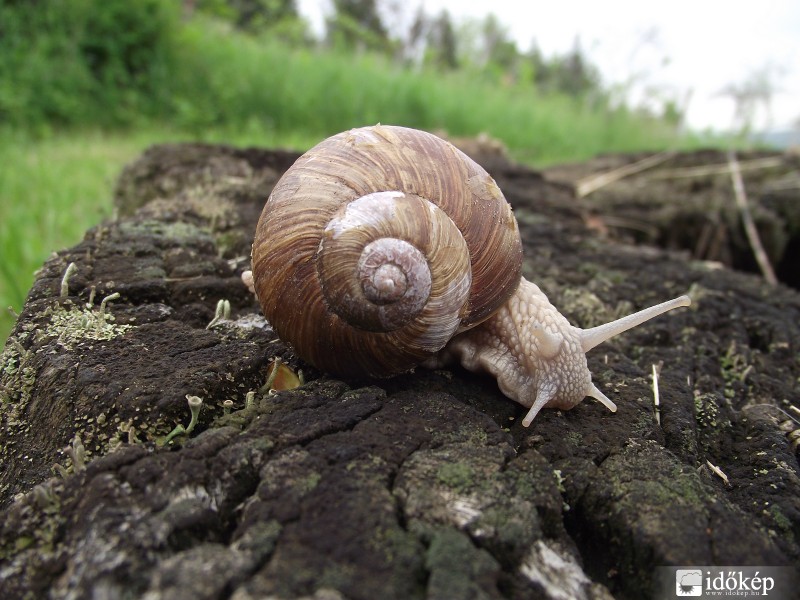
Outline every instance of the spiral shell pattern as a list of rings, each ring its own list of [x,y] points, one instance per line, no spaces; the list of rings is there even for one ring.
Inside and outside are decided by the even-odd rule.
[[[384,376],[405,371],[439,351],[455,333],[482,322],[509,298],[520,281],[522,252],[517,225],[510,208],[494,181],[481,167],[449,143],[433,135],[412,129],[381,125],[347,131],[326,139],[303,155],[281,178],[267,201],[258,224],[253,249],[253,275],[256,292],[265,315],[283,340],[289,342],[300,356],[322,370],[345,376]]]

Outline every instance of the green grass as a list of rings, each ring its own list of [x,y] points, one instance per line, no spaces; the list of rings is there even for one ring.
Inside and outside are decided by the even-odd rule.
[[[7,133],[0,144],[0,199],[0,303],[0,338],[5,339],[13,321],[6,307],[19,311],[33,279],[34,272],[51,251],[76,243],[80,240],[85,229],[111,214],[110,194],[113,180],[120,168],[141,149],[135,140],[109,139],[100,134],[81,136],[55,136],[48,140],[31,141],[23,135]]]
[[[202,137],[153,127],[133,132],[60,132],[43,139],[33,139],[21,133],[9,132],[0,133],[0,260],[0,348],[2,348],[14,322],[14,317],[8,307],[19,313],[36,272],[50,253],[78,243],[87,229],[112,216],[113,211],[112,200],[114,184],[124,165],[133,160],[148,146],[154,143],[195,139],[216,142],[234,143],[241,146],[258,145],[300,149],[310,147],[317,139],[300,134],[277,137],[273,134],[240,133],[236,135],[221,131],[209,132]]]
[[[356,56],[285,47],[276,42],[234,33],[219,23],[196,19],[174,31],[176,53],[172,71],[165,77],[157,94],[150,96],[110,90],[107,98],[97,98],[98,89],[86,94],[80,86],[72,91],[64,80],[63,101],[82,108],[62,115],[74,115],[59,122],[11,120],[0,131],[0,346],[14,323],[7,305],[19,312],[36,270],[50,252],[78,243],[86,229],[111,216],[113,184],[122,167],[152,143],[191,139],[245,145],[304,149],[327,136],[347,128],[380,122],[447,131],[458,137],[486,132],[504,142],[516,159],[535,165],[586,158],[601,152],[659,149],[692,144],[659,120],[596,103],[539,94],[531,87],[498,84],[475,72],[437,73],[404,69],[384,57],[366,54]],[[112,108],[98,121],[102,105]],[[37,114],[55,114],[45,106]],[[116,100],[125,105],[113,113]],[[47,63],[37,63],[46,75]]]
[[[479,72],[463,71],[445,73],[404,68],[379,54],[346,55],[286,47],[272,40],[235,35],[219,24],[197,21],[183,28],[179,45],[183,67],[171,82],[171,118],[181,127],[195,132],[222,127],[243,130],[253,129],[284,134],[300,130],[315,134],[321,138],[352,127],[380,122],[432,130],[441,128],[458,137],[488,132],[525,158],[538,163],[583,158],[602,152],[665,147],[678,141],[673,129],[663,121],[609,106],[602,98],[593,101],[539,93],[530,85],[503,84]]]

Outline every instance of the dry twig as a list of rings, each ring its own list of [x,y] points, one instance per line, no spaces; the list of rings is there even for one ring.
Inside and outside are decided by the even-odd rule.
[[[661,424],[659,385],[658,381],[663,362],[659,361],[658,365],[652,363],[652,385],[654,400],[654,408],[656,421],[660,427]]]
[[[676,151],[666,151],[651,156],[631,164],[625,165],[616,169],[602,173],[593,175],[580,179],[575,185],[576,194],[579,198],[584,197],[597,190],[629,176],[639,173],[655,166],[665,161],[674,155]]]
[[[725,164],[714,164],[672,169],[666,169],[650,175],[650,179],[676,179],[698,177],[704,177],[712,175],[724,175],[730,171],[730,163]],[[778,167],[782,165],[784,160],[783,157],[765,157],[767,158],[754,159],[747,161],[743,161],[739,163],[741,171],[757,170]]]
[[[728,154],[729,167],[737,206],[740,212],[747,237],[763,275],[767,282],[773,285],[777,284],[777,279],[762,244],[750,210],[740,168],[734,151],[730,150]]]
[[[705,460],[708,466],[714,474],[721,478],[726,486],[731,486],[730,482],[726,474],[717,466],[713,464],[708,460]]]

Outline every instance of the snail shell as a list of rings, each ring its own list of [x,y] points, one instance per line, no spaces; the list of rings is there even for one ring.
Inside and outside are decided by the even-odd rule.
[[[345,376],[384,376],[402,372],[437,354],[455,334],[483,322],[508,300],[520,283],[522,251],[518,228],[510,207],[493,179],[480,166],[448,142],[428,133],[400,127],[378,125],[348,131],[326,139],[298,159],[273,189],[258,222],[252,254],[254,287],[263,311],[281,339],[290,343],[301,357],[322,370]]]

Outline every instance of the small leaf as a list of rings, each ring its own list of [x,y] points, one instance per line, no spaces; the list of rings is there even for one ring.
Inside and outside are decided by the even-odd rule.
[[[275,359],[270,364],[267,381],[269,389],[278,391],[289,390],[299,387],[302,383],[298,375],[289,367],[279,359]]]

